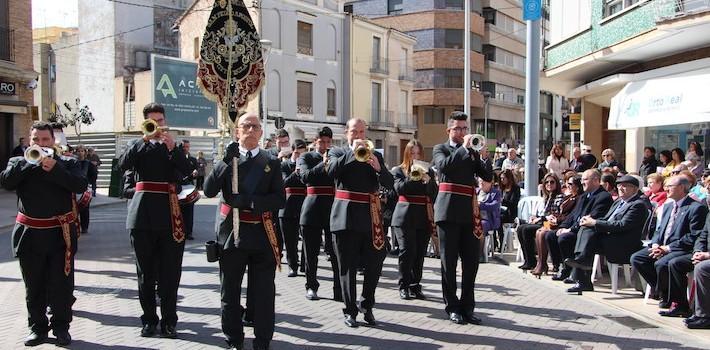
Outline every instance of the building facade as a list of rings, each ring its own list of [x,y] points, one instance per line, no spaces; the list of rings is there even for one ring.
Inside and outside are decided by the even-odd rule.
[[[658,151],[678,147],[685,150],[691,141],[699,141],[704,148],[710,147],[710,102],[700,94],[707,90],[707,82],[710,76],[710,5],[707,1],[687,0],[583,0],[573,1],[551,0],[550,5],[551,44],[545,48],[545,68],[542,86],[565,96],[581,113],[581,131],[577,139],[591,146],[597,158],[604,148],[612,148],[630,171],[637,170],[642,159],[644,145],[654,146]]]
[[[446,139],[446,122],[451,112],[463,109],[464,91],[464,53],[463,49],[464,23],[464,0],[418,0],[414,1],[392,0],[361,0],[346,2],[345,11],[369,18],[374,22],[383,26],[394,28],[416,38],[416,42],[412,56],[415,84],[412,97],[413,103],[413,112],[417,121],[416,137],[425,145],[425,156],[430,159],[432,147]],[[482,45],[485,32],[484,20],[481,14],[482,9],[480,0],[473,0],[471,19],[471,69],[472,86],[470,115],[475,120],[484,120],[484,99],[480,90],[484,68],[485,57],[482,53]]]
[[[407,143],[413,138],[416,131],[415,119],[412,110],[412,95],[414,88],[414,73],[412,67],[412,55],[416,39],[395,29],[382,27],[363,17],[347,15],[345,27],[350,29],[351,35],[345,37],[345,45],[349,47],[350,57],[349,68],[351,87],[349,116],[364,118],[368,123],[368,137],[372,139],[376,148],[382,151],[387,165],[393,166],[401,162],[402,153]]]
[[[27,59],[33,55],[32,42],[31,0],[20,0],[14,1],[2,0],[0,4],[0,166],[4,167],[20,137],[29,138],[29,130],[35,116],[33,96],[33,90],[36,86],[38,73],[34,71],[32,59]]]

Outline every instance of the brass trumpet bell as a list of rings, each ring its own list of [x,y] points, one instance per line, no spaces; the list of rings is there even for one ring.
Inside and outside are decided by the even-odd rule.
[[[423,179],[424,175],[428,173],[428,167],[426,163],[422,161],[416,160],[414,160],[413,163],[410,168],[409,176],[412,181],[420,181]]]
[[[160,128],[158,124],[155,120],[151,119],[146,119],[142,122],[141,126],[141,130],[143,133],[145,137],[154,137],[160,130]]]
[[[371,157],[374,150],[374,145],[371,140],[366,140],[366,146],[361,146],[355,149],[355,159],[360,162],[367,162]]]
[[[24,156],[28,163],[36,165],[42,162],[43,158],[50,157],[55,153],[55,148],[44,148],[37,145],[33,145],[26,149]]]
[[[476,151],[479,151],[483,149],[486,145],[486,139],[483,135],[477,134],[473,134],[471,138],[470,139],[470,143],[469,147]]]

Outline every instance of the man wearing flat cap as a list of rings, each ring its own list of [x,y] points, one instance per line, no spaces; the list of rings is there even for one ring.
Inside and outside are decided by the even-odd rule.
[[[580,229],[575,249],[575,258],[566,260],[566,264],[577,269],[578,284],[591,286],[592,282],[590,272],[595,253],[603,253],[609,262],[620,264],[628,264],[631,255],[641,248],[641,237],[644,226],[649,215],[650,204],[647,197],[643,196],[639,189],[640,184],[635,177],[627,175],[620,178],[616,183],[619,197],[613,204],[605,216],[599,219],[595,219],[590,216],[583,216],[580,220]]]

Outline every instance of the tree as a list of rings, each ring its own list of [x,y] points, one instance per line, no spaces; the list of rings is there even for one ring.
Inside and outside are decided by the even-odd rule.
[[[58,105],[57,110],[50,118],[50,120],[64,124],[66,126],[70,126],[74,127],[75,133],[79,138],[79,143],[81,143],[81,125],[91,125],[95,119],[92,113],[87,105],[81,106],[79,98],[76,98],[74,107],[72,108],[68,102],[64,102],[63,106],[66,112],[62,113],[62,107]]]

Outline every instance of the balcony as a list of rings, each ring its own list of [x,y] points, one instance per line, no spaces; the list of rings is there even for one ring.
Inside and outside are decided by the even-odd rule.
[[[311,56],[313,56],[313,48],[309,46],[303,45],[298,45],[297,49],[297,53],[300,54]]]
[[[383,57],[373,57],[371,66],[370,71],[371,73],[387,75],[389,71],[388,70],[388,61]]]
[[[407,81],[414,82],[415,80],[414,70],[411,66],[401,65],[399,68],[399,77],[398,77],[400,81]]]
[[[403,112],[398,113],[397,125],[400,131],[407,132],[412,132],[416,131],[417,127],[415,117],[413,114]]]
[[[681,17],[697,14],[710,11],[710,0],[658,0],[653,3],[656,16],[656,21],[658,22],[675,19]]]
[[[303,105],[299,104],[298,106],[297,104],[297,114],[300,114],[313,115],[313,109],[312,105]]]
[[[15,62],[14,51],[14,30],[6,28],[0,27],[0,60]]]
[[[393,118],[392,111],[373,109],[371,112],[370,127],[377,128],[390,127],[394,127],[394,122]]]

